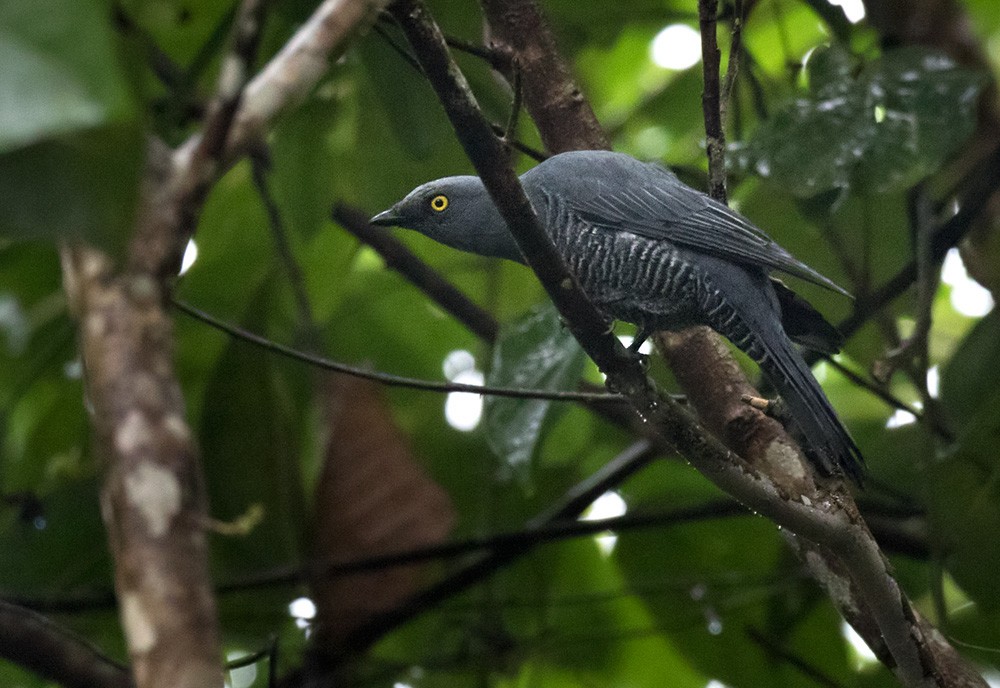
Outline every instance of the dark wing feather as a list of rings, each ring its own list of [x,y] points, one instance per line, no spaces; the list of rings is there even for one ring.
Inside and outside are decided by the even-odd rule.
[[[837,353],[844,340],[843,335],[832,325],[810,304],[778,280],[772,277],[771,282],[777,296],[780,308],[782,325],[786,333],[794,342],[812,350],[830,355]]]
[[[778,270],[848,296],[845,290],[797,259],[742,216],[704,194],[684,185],[669,172],[657,166],[649,165],[657,173],[654,178],[658,183],[597,194],[588,198],[572,198],[569,203],[574,214],[591,224],[609,229],[628,232],[651,239],[670,241],[676,245],[703,252],[731,261]]]

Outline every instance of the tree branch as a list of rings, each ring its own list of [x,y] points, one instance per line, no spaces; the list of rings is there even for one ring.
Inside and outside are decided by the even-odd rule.
[[[501,397],[531,399],[544,399],[558,401],[572,401],[588,404],[623,404],[626,400],[619,395],[604,392],[568,391],[559,391],[525,388],[498,387],[452,382],[445,383],[406,377],[376,371],[335,361],[316,355],[290,348],[246,330],[220,320],[180,300],[175,300],[174,305],[184,313],[233,337],[277,354],[302,362],[320,369],[378,382],[383,385],[444,393],[459,392]]]
[[[439,273],[422,261],[401,242],[383,228],[369,224],[367,215],[355,207],[342,203],[336,203],[332,210],[332,219],[361,241],[376,250],[388,267],[395,270],[424,292],[437,304],[472,332],[488,343],[493,343],[497,338],[499,327],[495,319],[451,284]]]
[[[222,684],[221,652],[215,607],[207,564],[207,544],[203,528],[206,511],[204,491],[194,445],[172,363],[172,326],[162,308],[164,287],[147,274],[114,275],[109,258],[85,247],[63,249],[64,285],[81,323],[80,333],[87,388],[98,450],[105,461],[101,508],[115,561],[115,583],[137,686],[192,688]]]
[[[55,682],[66,688],[132,688],[133,684],[126,668],[108,658],[87,642],[38,613],[0,600],[0,656],[33,672],[45,680]]]
[[[388,0],[324,0],[294,35],[247,86],[226,145],[224,158],[231,162],[244,153],[282,113],[303,101],[336,58],[344,52],[352,39],[370,26],[380,10],[388,4]],[[190,140],[185,148],[194,144]]]
[[[752,469],[699,427],[681,408],[659,397],[633,361],[623,357],[599,326],[599,319],[586,302],[542,232],[512,171],[504,165],[499,143],[494,140],[455,64],[449,60],[443,38],[418,0],[405,0],[395,5],[395,13],[450,118],[460,140],[527,259],[586,351],[607,374],[609,383],[626,395],[641,416],[681,451],[707,477],[736,498],[814,544],[803,550],[803,556],[824,563],[822,552],[831,554],[830,566],[819,566],[818,576],[842,610],[858,610],[852,621],[869,621],[860,625],[883,649],[882,658],[908,686],[923,686],[941,679],[943,666],[931,643],[921,642],[914,632],[914,614],[848,494],[841,489],[833,492],[818,488],[798,463],[799,474],[789,483],[782,472],[780,487]],[[532,90],[525,79],[526,106],[532,110],[527,95]],[[520,27],[526,35],[536,27]],[[844,576],[827,575],[835,569]]]
[[[529,552],[540,540],[531,533],[558,522],[578,517],[598,496],[618,485],[653,460],[657,453],[648,441],[639,440],[589,478],[577,485],[551,506],[526,523],[522,541],[482,555],[440,581],[418,593],[395,609],[380,616],[356,631],[345,641],[342,651],[345,658],[428,609],[479,582],[507,564]]]
[[[717,42],[716,29],[717,0],[698,0],[700,32],[702,48],[703,82],[702,106],[705,125],[709,172],[709,196],[723,203],[727,202],[725,159],[725,137],[722,125],[720,95],[720,53]]]

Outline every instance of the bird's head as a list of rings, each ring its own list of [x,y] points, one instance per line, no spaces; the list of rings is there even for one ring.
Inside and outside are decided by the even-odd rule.
[[[394,226],[415,230],[445,245],[476,254],[522,261],[521,255],[503,220],[479,178],[474,176],[454,176],[431,181],[416,188],[395,205],[371,218],[370,222],[377,225]]]

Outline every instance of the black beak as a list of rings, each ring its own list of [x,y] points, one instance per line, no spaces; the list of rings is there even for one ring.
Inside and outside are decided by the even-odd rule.
[[[384,226],[395,226],[400,218],[394,207],[378,213],[369,220],[370,224]]]

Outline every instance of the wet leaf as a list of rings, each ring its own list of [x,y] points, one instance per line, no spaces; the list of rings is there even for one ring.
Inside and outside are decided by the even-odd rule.
[[[850,76],[857,69],[844,49],[836,46],[814,53],[808,67],[809,91],[764,122],[739,156],[740,162],[798,196],[809,197],[834,189],[871,193],[886,193],[904,189],[934,171],[966,140],[974,128],[976,100],[985,82],[984,75],[955,65],[948,57],[913,46],[886,53],[881,59],[861,67],[856,79]]]
[[[552,390],[567,390],[575,387],[580,378],[586,356],[572,335],[562,324],[554,307],[546,304],[503,329],[494,351],[493,364],[487,379],[487,385]],[[538,448],[541,435],[560,407],[547,400],[491,397],[484,403],[487,439],[492,449],[505,463],[523,477]]]

